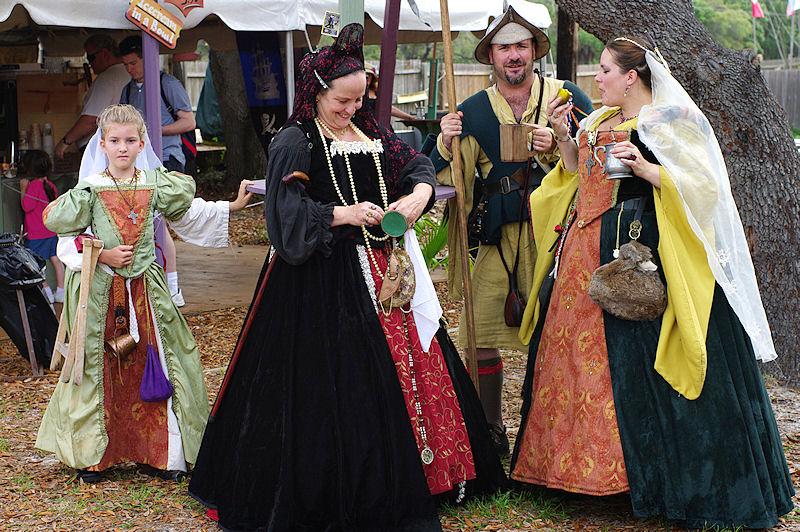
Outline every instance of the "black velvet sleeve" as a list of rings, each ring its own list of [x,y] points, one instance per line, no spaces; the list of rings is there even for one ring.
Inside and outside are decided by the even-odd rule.
[[[423,213],[431,209],[435,201],[435,170],[430,158],[424,155],[419,154],[408,162],[401,172],[399,186],[397,187],[398,193],[398,197],[410,194],[418,183],[424,183],[432,186],[432,192]],[[393,198],[394,201],[399,198]]]
[[[303,131],[296,127],[288,127],[279,132],[270,144],[265,207],[268,233],[270,241],[280,256],[290,264],[297,265],[306,262],[316,251],[327,257],[332,253],[333,236],[330,229],[333,218],[334,203],[325,204],[315,201],[307,195],[303,181],[297,179],[289,181],[282,179],[296,171],[310,174],[312,144]]]

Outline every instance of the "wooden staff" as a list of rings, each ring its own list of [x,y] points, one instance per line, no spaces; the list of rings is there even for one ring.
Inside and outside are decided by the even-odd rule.
[[[457,136],[452,139],[451,150],[452,155],[451,172],[456,192],[457,216],[459,243],[461,250],[461,262],[467,337],[467,362],[471,377],[475,386],[476,392],[480,393],[478,382],[478,371],[471,278],[471,274],[469,266],[469,250],[467,232],[465,198],[465,187],[460,149],[460,138]],[[452,41],[450,27],[448,0],[440,0],[441,20],[444,54],[448,107],[451,112],[457,112],[457,102],[454,78]]]
[[[71,382],[76,385],[81,385],[83,376],[85,357],[86,323],[91,284],[100,253],[103,248],[103,241],[85,237],[81,239],[83,247],[79,298],[74,321],[70,336],[69,348],[60,377],[61,382]],[[105,327],[104,321],[101,326]]]

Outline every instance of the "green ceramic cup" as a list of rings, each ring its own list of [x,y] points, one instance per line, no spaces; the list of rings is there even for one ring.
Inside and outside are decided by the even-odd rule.
[[[400,213],[396,211],[389,211],[385,212],[381,222],[381,227],[385,233],[393,237],[402,237],[408,228],[408,223],[405,217]]]

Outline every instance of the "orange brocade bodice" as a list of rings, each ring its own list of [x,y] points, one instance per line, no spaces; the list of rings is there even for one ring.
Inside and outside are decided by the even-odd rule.
[[[602,215],[615,205],[620,180],[608,180],[604,171],[605,151],[592,148],[628,138],[628,131],[599,131],[593,146],[589,143],[589,134],[583,131],[579,140],[579,182],[574,221],[566,237],[536,356],[530,409],[523,433],[518,436],[522,440],[516,464],[510,476],[517,480],[590,495],[609,495],[629,490],[616,416],[609,366],[602,309],[590,299],[588,289],[592,274],[600,265],[600,242]]]

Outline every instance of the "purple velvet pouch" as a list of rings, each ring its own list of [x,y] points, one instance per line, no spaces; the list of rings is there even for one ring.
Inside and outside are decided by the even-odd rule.
[[[149,402],[158,402],[168,399],[173,393],[173,387],[167,378],[164,373],[159,359],[159,355],[152,344],[148,344],[146,363],[140,386],[140,397],[142,401]]]

